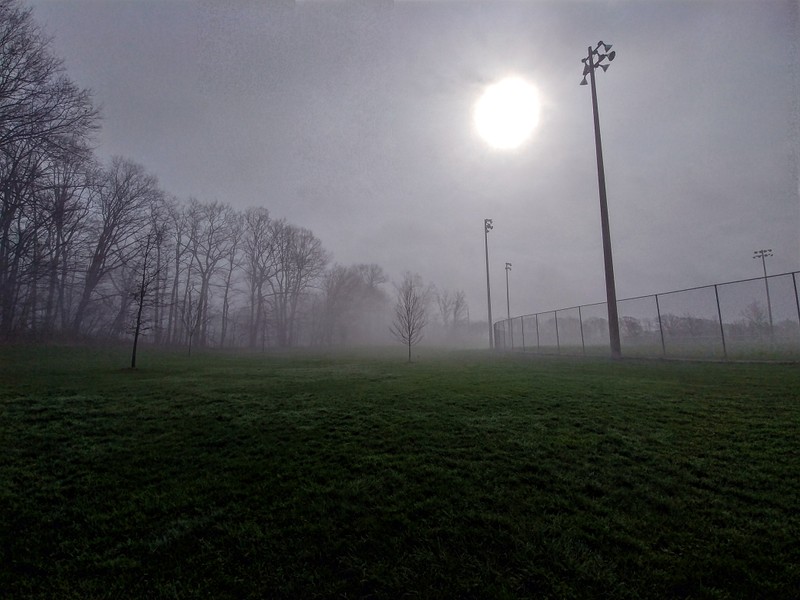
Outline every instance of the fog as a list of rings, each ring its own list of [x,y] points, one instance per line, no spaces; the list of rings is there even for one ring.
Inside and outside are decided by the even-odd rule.
[[[506,317],[505,262],[514,263],[508,282],[512,316],[605,300],[591,100],[588,87],[579,85],[586,48],[602,39],[618,52],[607,72],[598,72],[597,86],[618,297],[623,298],[758,276],[762,264],[752,259],[754,249],[770,248],[769,273],[796,271],[800,262],[800,192],[798,188],[798,6],[796,2],[241,2],[231,6],[205,2],[34,1],[29,4],[71,80],[90,91],[103,119],[91,138],[94,157],[107,168],[114,155],[141,166],[175,207],[224,205],[239,216],[254,208],[267,210],[271,219],[310,233],[326,261],[303,285],[299,305],[311,306],[335,275],[333,267],[377,266],[382,271],[383,317],[371,316],[339,340],[391,341],[387,326],[397,283],[407,271],[448,294],[463,292],[468,306],[458,344],[479,345],[487,335],[483,219],[494,219],[488,241],[494,317]],[[512,73],[536,85],[543,105],[533,137],[515,151],[496,151],[476,135],[471,109],[486,86]],[[197,271],[197,294],[210,285],[213,314],[194,319],[199,329],[205,321],[219,344],[224,313],[242,344],[254,343],[243,330],[255,321],[245,267],[236,264],[226,308],[224,257],[208,281]],[[122,269],[110,268],[89,297],[93,307],[118,315]],[[430,307],[431,339],[453,337],[441,321],[434,293]],[[82,326],[96,332],[113,330],[114,317]],[[178,281],[184,308],[194,284]],[[307,315],[303,331],[310,336],[313,318]],[[330,323],[320,339],[332,339]]]

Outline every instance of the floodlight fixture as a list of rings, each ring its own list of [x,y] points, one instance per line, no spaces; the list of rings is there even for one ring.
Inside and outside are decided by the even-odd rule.
[[[613,45],[599,41],[596,47],[593,49],[589,47],[587,56],[580,60],[584,65],[583,78],[579,85],[588,85],[586,77],[598,67],[602,68],[604,72],[608,69],[609,64],[602,64],[605,59],[609,63],[615,59],[616,55],[615,51],[608,52]],[[604,53],[599,53],[602,46]]]

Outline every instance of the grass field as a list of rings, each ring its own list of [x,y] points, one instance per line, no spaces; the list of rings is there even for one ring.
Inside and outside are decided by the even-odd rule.
[[[139,371],[127,371],[125,351],[43,347],[0,348],[0,596],[11,598],[371,597],[480,598],[800,598],[800,371],[798,365],[701,364],[491,356],[483,353],[425,355],[409,366],[401,353],[375,356],[178,356],[142,351]]]

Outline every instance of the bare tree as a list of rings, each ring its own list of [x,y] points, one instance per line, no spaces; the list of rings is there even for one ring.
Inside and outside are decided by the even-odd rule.
[[[0,0],[0,148],[7,148],[19,142],[34,140],[47,144],[48,149],[68,146],[76,134],[97,128],[97,110],[92,106],[89,92],[77,88],[63,73],[62,62],[50,52],[48,39],[44,37],[31,17],[31,9],[23,9],[16,0]]]
[[[408,352],[408,362],[411,362],[412,347],[420,342],[423,338],[425,328],[427,324],[427,311],[430,294],[429,289],[425,287],[419,276],[406,272],[400,285],[396,285],[396,301],[394,309],[394,317],[390,329],[396,339],[407,346]]]
[[[335,341],[342,342],[346,341],[348,330],[352,324],[351,320],[356,313],[362,290],[363,282],[356,267],[346,267],[336,264],[326,272],[322,279],[322,302],[321,321],[319,325],[319,336],[322,343],[330,345]]]
[[[362,340],[374,342],[380,340],[382,343],[385,338],[386,324],[389,318],[389,296],[382,287],[388,280],[385,272],[379,265],[372,263],[355,265],[362,281],[362,287],[358,311],[358,319],[354,326],[356,330],[355,335],[359,336]]]
[[[619,323],[622,335],[627,338],[632,340],[639,339],[643,335],[644,329],[640,320],[634,317],[628,316],[623,316],[619,318]]]
[[[152,293],[158,284],[160,265],[155,259],[160,240],[164,235],[167,224],[163,222],[155,223],[153,227],[145,236],[141,242],[139,251],[141,262],[138,268],[138,283],[133,300],[136,310],[134,322],[133,341],[131,359],[131,369],[135,369],[139,337],[143,329],[143,315],[145,307],[149,304]]]
[[[270,240],[274,247],[274,255],[276,263],[275,273],[269,280],[273,306],[273,319],[275,324],[277,341],[280,347],[289,347],[296,341],[298,326],[298,311],[302,297],[314,284],[323,273],[328,260],[327,254],[322,247],[320,240],[309,230],[295,227],[281,220],[272,222]]]
[[[48,172],[46,186],[43,195],[44,208],[48,213],[47,238],[48,253],[46,278],[47,291],[44,321],[46,330],[53,332],[57,327],[64,331],[68,328],[69,313],[67,285],[70,275],[77,267],[74,260],[82,245],[87,239],[83,226],[90,211],[92,199],[92,188],[89,176],[93,168],[91,162],[78,155],[70,155],[53,162]]]
[[[436,299],[442,324],[445,330],[451,330],[452,314],[454,299],[450,292],[446,290],[436,294]]]
[[[243,240],[244,260],[244,269],[249,296],[249,329],[248,344],[251,348],[255,348],[259,335],[265,328],[264,322],[266,309],[265,304],[266,300],[264,287],[275,272],[275,246],[271,241],[272,232],[270,216],[268,210],[264,208],[249,208],[244,215],[244,236]]]
[[[188,227],[188,222],[185,207],[180,206],[175,198],[171,198],[166,204],[167,219],[170,224],[171,244],[173,255],[173,269],[171,289],[168,303],[167,330],[166,343],[171,344],[178,343],[180,335],[179,301],[181,277],[186,268],[184,257],[187,251],[186,235]]]
[[[462,323],[468,319],[468,312],[469,310],[465,292],[463,290],[459,290],[454,293],[451,310],[451,322],[454,329],[459,327]]]
[[[768,309],[761,303],[756,300],[754,300],[745,307],[741,312],[746,322],[749,329],[758,333],[763,334],[769,331]]]
[[[229,217],[229,239],[226,245],[227,255],[227,263],[224,274],[223,291],[223,302],[221,320],[220,343],[220,347],[224,347],[228,326],[230,307],[230,300],[234,270],[239,267],[239,249],[241,240],[243,235],[242,230],[243,219],[241,214],[232,211]]]
[[[436,300],[443,331],[445,335],[451,343],[455,341],[461,327],[466,322],[468,313],[468,307],[465,294],[462,290],[452,291],[445,290],[436,294]]]
[[[203,318],[199,316],[201,308],[196,288],[189,281],[180,310],[180,317],[186,333],[188,355],[191,356],[193,340]]]
[[[31,9],[25,9],[15,0],[0,0],[0,332],[8,336],[16,326],[35,330],[40,322],[47,331],[53,322],[54,286],[46,289],[46,281],[53,283],[52,252],[54,242],[51,238],[52,214],[45,205],[48,186],[46,175],[54,163],[66,156],[89,156],[86,139],[97,126],[97,113],[86,90],[80,90],[64,75],[61,61],[50,52],[49,43],[31,17]]]
[[[31,263],[39,222],[37,217],[36,192],[37,179],[43,163],[43,156],[29,145],[14,144],[7,148],[3,148],[0,163],[0,243],[0,332],[6,336],[10,336],[18,319],[16,314],[22,297],[25,293],[26,279],[33,267]]]
[[[40,165],[58,155],[89,155],[85,139],[97,126],[97,110],[92,106],[89,91],[78,89],[64,74],[61,61],[50,52],[48,39],[44,37],[31,17],[31,9],[24,9],[14,0],[0,0],[0,161],[15,157],[27,160],[33,159]],[[15,169],[17,178],[21,172]]]
[[[97,214],[94,227],[96,236],[85,273],[83,289],[73,321],[73,330],[79,332],[87,308],[96,289],[105,276],[125,263],[135,248],[139,235],[148,224],[149,213],[153,204],[161,201],[162,196],[155,177],[147,174],[142,166],[121,157],[113,157],[110,168],[100,174]]]
[[[198,298],[198,306],[194,316],[196,320],[193,330],[199,334],[198,344],[202,346],[207,344],[211,283],[225,257],[229,255],[233,240],[232,231],[235,226],[235,213],[230,206],[219,202],[203,203],[191,199],[187,210],[188,224],[188,244],[193,269],[189,271],[189,277],[193,273],[198,274],[200,287]]]

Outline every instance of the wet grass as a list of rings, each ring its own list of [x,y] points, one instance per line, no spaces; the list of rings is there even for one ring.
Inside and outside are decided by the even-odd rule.
[[[43,348],[0,348],[0,588],[9,597],[107,598],[395,597],[711,598],[798,597],[800,570],[800,371],[796,365],[701,364],[490,356],[480,353],[439,354],[405,365],[400,352],[374,356],[178,356],[143,352],[139,371],[124,370],[125,352]]]

